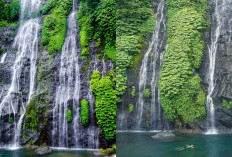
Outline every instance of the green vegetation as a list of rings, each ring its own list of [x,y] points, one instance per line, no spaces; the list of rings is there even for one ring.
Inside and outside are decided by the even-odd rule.
[[[91,89],[96,98],[95,107],[96,105],[96,114],[97,122],[104,133],[107,140],[114,140],[116,135],[116,113],[117,109],[116,102],[116,90],[114,90],[114,84],[110,77],[108,76],[101,78],[101,75],[99,71],[95,71],[91,76]]]
[[[131,88],[131,92],[130,93],[132,98],[136,97],[135,96],[135,91],[136,93],[135,88],[135,86],[132,86]]]
[[[27,128],[29,128],[33,131],[37,131],[39,120],[40,108],[39,104],[38,106],[34,100],[30,100],[30,101],[26,109],[26,113],[25,115],[28,120],[27,123],[29,123],[29,127]]]
[[[230,101],[228,102],[227,100],[223,99],[222,102],[222,107],[229,109],[231,109],[232,107],[232,101]]]
[[[151,93],[150,89],[146,88],[144,91],[144,97],[146,98],[150,98],[151,97]]]
[[[14,0],[11,4],[7,4],[4,0],[0,0],[0,27],[8,25],[10,25],[15,22],[18,21],[20,13],[20,1],[18,0]]]
[[[117,43],[116,41],[117,49],[117,65],[116,69],[117,73],[117,82],[116,86],[117,91],[117,95],[123,95],[127,88],[127,76],[126,78],[127,69],[134,65],[134,72],[137,72],[136,68],[138,65],[142,57],[141,50],[144,46],[143,46],[146,42],[147,37],[153,32],[156,20],[156,18],[151,7],[151,0],[117,0]]]
[[[10,17],[11,21],[17,21],[19,19],[20,11],[20,1],[18,0],[14,0],[10,5]]]
[[[89,107],[88,103],[86,99],[82,99],[84,100],[81,100],[81,119],[82,125],[87,126],[89,122]]]
[[[133,104],[129,104],[128,106],[129,110],[129,113],[132,113],[134,110],[134,105]]]
[[[199,0],[195,1],[187,0],[166,0],[168,21],[167,26],[168,39],[167,41],[168,47],[166,51],[165,56],[162,67],[160,82],[161,103],[162,107],[170,120],[175,121],[179,125],[181,121],[185,123],[192,122],[196,118],[203,117],[206,113],[205,109],[206,97],[205,92],[201,84],[202,80],[196,72],[200,65],[202,60],[205,44],[202,40],[202,36],[203,32],[207,27],[207,23],[205,19],[206,13],[209,9],[206,2],[208,0]]]
[[[72,112],[69,108],[69,110],[67,110],[66,117],[67,118],[67,122],[70,123],[72,122]]]
[[[11,117],[9,117],[8,121],[11,125],[14,121],[15,120]]]
[[[113,148],[103,149],[101,147],[100,151],[101,153],[108,156],[109,155],[117,154],[116,153],[116,145],[115,144],[111,147]]]
[[[89,51],[89,44],[91,43],[93,36],[96,41],[97,41],[96,45],[101,51],[105,53],[107,57],[111,59],[114,62],[116,62],[116,50],[115,46],[116,40],[116,18],[115,20],[116,12],[116,1],[114,0],[80,0],[80,7],[77,15],[78,23],[81,29],[80,32],[80,41],[82,49],[82,59],[86,59],[88,57]]]
[[[72,0],[51,0],[41,9],[42,14],[46,14],[50,12],[50,15],[46,16],[46,17],[43,23],[42,32],[42,44],[49,49],[48,50],[48,51],[50,55],[53,54],[54,51],[60,52],[62,49],[63,44],[65,39],[67,27],[67,16],[69,13],[72,7]]]

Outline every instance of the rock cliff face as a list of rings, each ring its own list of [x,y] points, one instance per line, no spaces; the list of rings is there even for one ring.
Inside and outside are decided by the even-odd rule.
[[[225,99],[229,102],[232,98],[231,77],[231,66],[232,68],[231,59],[231,52],[232,48],[231,37],[231,23],[232,9],[231,7],[232,1],[220,2],[222,1],[210,1],[208,2],[211,7],[210,17],[212,22],[211,27],[205,35],[205,38],[208,43],[207,45],[209,46],[215,42],[212,38],[218,33],[218,40],[215,44],[217,49],[214,79],[215,81],[215,87],[212,95],[215,107],[215,127],[219,130],[230,130],[232,126],[231,120],[232,110],[222,106],[222,100]],[[204,83],[205,87],[208,87],[207,80],[208,78],[207,73],[209,73],[208,69],[209,63],[209,51],[208,46],[205,52],[205,56],[200,70],[202,78],[204,78]],[[215,29],[220,25],[220,31]],[[217,15],[221,16],[217,22]],[[217,6],[219,6],[217,12],[215,11]],[[203,129],[206,129],[207,125],[204,125]]]
[[[34,91],[29,100],[27,99],[30,92],[30,79],[31,61],[27,54],[25,56],[20,63],[22,67],[17,78],[19,82],[18,93],[11,93],[15,102],[11,102],[17,107],[15,108],[6,103],[2,111],[2,116],[0,122],[1,127],[0,130],[0,146],[10,146],[18,141],[19,145],[40,145],[45,144],[49,146],[59,147],[59,141],[54,140],[54,123],[57,123],[59,119],[59,115],[54,115],[54,111],[56,100],[57,89],[63,80],[60,80],[61,56],[62,52],[57,52],[50,56],[48,53],[43,47],[41,43],[42,30],[41,30],[44,18],[44,16],[40,16],[37,18],[39,22],[38,47],[38,51],[36,61],[36,70],[34,87]],[[106,76],[107,72],[114,69],[114,65],[110,60],[96,57],[99,52],[94,40],[90,45],[90,49],[89,60],[81,60],[80,56],[81,50],[79,42],[79,31],[76,36],[76,54],[78,57],[80,77],[80,91],[78,91],[80,94],[79,99],[74,99],[70,98],[66,103],[69,104],[67,108],[71,110],[76,115],[71,123],[67,123],[67,145],[64,147],[87,148],[93,148],[108,147],[113,141],[110,142],[106,140],[103,133],[97,124],[97,121],[95,117],[95,98],[90,89],[90,77],[94,71],[101,71],[102,76]],[[0,57],[1,61],[0,66],[0,102],[2,102],[7,93],[10,89],[13,78],[13,66],[17,57],[16,52],[18,51],[13,46],[15,38],[20,28],[15,29],[13,26],[0,27],[0,34],[1,52]],[[80,101],[85,98],[89,103],[90,121],[87,127],[82,126],[80,119]],[[17,126],[21,116],[23,115],[23,110],[27,111],[23,117],[21,126]],[[32,105],[33,110],[29,107],[25,108],[24,104],[28,104],[28,103]],[[37,128],[36,130],[32,129],[33,122],[36,122]],[[74,132],[73,126],[78,126],[78,133]],[[19,136],[14,139],[14,135],[19,131]],[[37,117],[35,121],[32,120],[33,116]],[[73,103],[78,104],[75,109]],[[10,116],[14,120],[10,123]],[[79,137],[74,137],[76,133]],[[31,51],[27,49],[27,53]],[[77,78],[76,74],[73,78]],[[78,121],[78,125],[74,123]],[[48,2],[44,0],[43,3]],[[69,65],[62,65],[66,67]],[[34,109],[33,106],[37,106]],[[73,45],[68,45],[72,47]]]
[[[214,75],[215,87],[213,91],[211,96],[213,100],[215,117],[215,127],[219,132],[230,131],[232,127],[232,109],[223,107],[222,101],[225,100],[229,103],[232,99],[232,59],[231,55],[232,49],[232,37],[231,33],[232,11],[232,6],[231,8],[232,1],[229,0],[224,2],[218,1],[208,0],[208,4],[211,8],[208,13],[206,19],[211,19],[211,24],[209,28],[204,32],[203,39],[206,43],[206,47],[204,52],[204,56],[200,67],[197,71],[200,75],[203,81],[202,83],[204,90],[208,91],[207,90],[209,86],[209,65],[210,67],[209,51],[210,47],[215,41],[214,39],[216,34],[218,33],[218,40],[216,43],[216,52],[215,71]],[[127,75],[128,79],[127,85],[128,87],[126,93],[122,97],[122,101],[119,105],[120,110],[118,114],[118,118],[117,125],[119,130],[137,130],[135,124],[139,122],[135,120],[140,113],[136,112],[129,114],[128,104],[132,103],[138,105],[139,93],[139,72],[142,65],[142,60],[137,68],[137,73],[133,72],[133,70],[129,70]],[[206,116],[198,119],[195,119],[194,122],[186,124],[182,129],[192,129],[196,132],[206,132],[209,127],[209,121],[211,121],[208,117],[210,114],[209,110]],[[165,122],[165,113],[161,111],[161,117],[160,122],[163,127],[158,129],[162,129],[170,127],[170,129],[175,129],[175,123]],[[149,105],[149,99],[145,99],[145,103],[147,107],[144,108],[144,115],[149,115],[150,111]],[[152,69],[150,60],[148,60],[147,73],[148,77],[151,77],[153,69]],[[154,130],[147,126],[146,125],[146,120],[142,122],[143,126],[143,130]],[[135,86],[136,91],[133,99],[131,96],[132,86]],[[157,11],[158,1],[154,1],[155,7],[155,14]],[[142,59],[144,58],[146,51],[144,48]],[[216,14],[216,6],[218,6],[218,11]],[[162,32],[160,38],[163,38],[164,33],[163,35]],[[217,30],[218,25],[220,25],[220,29]],[[220,19],[218,20],[218,14],[220,15]],[[150,82],[151,78],[146,81]],[[164,45],[162,49],[166,49]],[[148,85],[146,88],[150,88]],[[207,104],[206,107],[207,110]]]
[[[119,110],[117,118],[117,130],[130,130],[143,131],[154,130],[167,129],[171,126],[167,120],[166,116],[160,107],[158,82],[159,78],[160,66],[162,63],[162,58],[164,54],[166,47],[166,38],[167,40],[166,31],[166,8],[163,1],[157,0],[152,0],[152,6],[156,15],[156,25],[154,29],[153,35],[148,39],[146,48],[142,49],[142,57],[138,66],[134,69],[129,69],[127,73],[128,80],[127,83],[127,89],[125,93],[122,97],[122,101],[119,105]],[[145,89],[148,89],[151,94],[149,97],[145,98],[144,93]],[[134,104],[134,109],[132,113],[129,113],[129,104]],[[133,86],[135,87],[135,95],[133,96],[131,95]],[[147,59],[144,58],[147,57]]]

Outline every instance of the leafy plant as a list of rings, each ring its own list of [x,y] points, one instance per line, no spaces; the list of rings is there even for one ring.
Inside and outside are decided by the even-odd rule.
[[[128,106],[129,110],[129,113],[132,113],[134,110],[134,105],[133,104],[129,104]]]
[[[66,117],[67,118],[67,122],[70,123],[72,122],[72,112],[69,108],[69,110],[67,110]]]
[[[153,32],[156,20],[155,21],[156,17],[153,12],[151,8],[151,1],[145,0],[131,0],[129,1],[124,0],[117,1],[117,11],[116,15],[117,19],[117,27],[116,25],[117,31],[116,30],[117,38],[116,45],[117,55],[117,59],[116,63],[117,65],[116,69],[117,73],[117,84],[116,82],[117,95],[119,96],[124,94],[127,88],[127,76],[126,76],[128,68],[134,67],[134,72],[137,72],[136,68],[142,58],[141,51],[145,42],[147,37]]]
[[[135,86],[132,86],[131,89],[131,93],[130,93],[132,98],[136,97],[135,96]]]
[[[206,97],[205,92],[201,84],[202,80],[196,72],[200,65],[202,60],[205,44],[202,40],[203,32],[207,26],[207,23],[205,19],[205,15],[208,9],[207,5],[206,0],[195,1],[187,0],[175,0],[177,1],[170,0],[166,0],[166,3],[168,10],[167,14],[168,18],[167,28],[168,38],[167,43],[168,45],[163,62],[159,84],[160,88],[161,99],[161,103],[162,107],[170,120],[175,122],[179,124],[181,122],[187,123],[191,122],[196,118],[203,117],[206,113],[205,109]]]
[[[114,140],[116,135],[116,113],[117,109],[116,102],[116,92],[114,89],[114,85],[109,76],[108,76],[101,78],[101,75],[99,71],[95,71],[91,76],[91,90],[96,97],[96,103],[95,101],[97,123],[98,123],[104,133],[107,140]]]
[[[15,120],[11,117],[9,117],[8,121],[11,125],[14,121]]]
[[[150,89],[146,88],[144,91],[144,97],[146,98],[150,98],[151,97],[151,93]]]
[[[84,100],[81,100],[81,119],[82,125],[87,126],[89,122],[89,107],[88,103],[86,99],[82,99]]]
[[[42,41],[41,41],[43,45],[48,47],[48,51],[50,55],[55,51],[60,52],[62,49],[63,44],[65,39],[67,27],[67,16],[69,13],[72,7],[72,0],[51,0],[42,8],[41,12],[44,14],[47,14],[50,10],[51,14],[47,16],[46,17],[43,23],[42,30]]]
[[[229,109],[231,109],[232,107],[232,101],[227,102],[227,100],[223,99],[222,102],[222,107]]]

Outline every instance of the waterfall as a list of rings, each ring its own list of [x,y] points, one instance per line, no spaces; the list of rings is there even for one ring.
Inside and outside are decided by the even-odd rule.
[[[78,144],[78,137],[80,133],[79,128],[80,130],[80,109],[79,105],[80,99],[80,66],[79,61],[80,47],[77,46],[77,37],[79,29],[77,25],[76,15],[77,11],[75,7],[75,2],[73,2],[73,8],[71,13],[68,17],[67,22],[67,27],[68,27],[66,36],[64,44],[62,48],[61,57],[61,63],[59,71],[59,85],[57,88],[55,102],[55,106],[53,110],[53,135],[52,139],[53,143],[53,146],[65,147],[69,147],[68,138],[68,130],[69,132],[68,123],[66,117],[67,110],[73,108],[72,116],[73,118],[72,125],[74,133],[75,147],[80,147]]]
[[[4,53],[1,58],[0,62],[1,64],[4,63],[5,59],[7,55],[7,53]]]
[[[215,27],[211,27],[211,44],[208,49],[209,55],[208,80],[207,78],[208,85],[208,89],[207,102],[206,107],[207,105],[207,130],[206,134],[215,134],[218,132],[215,126],[215,106],[213,98],[216,85],[216,81],[215,76],[216,76],[215,72],[216,64],[216,59],[218,51],[220,40],[221,35],[223,34],[223,30],[226,30],[227,28],[231,28],[230,23],[227,21],[231,21],[231,17],[230,16],[228,20],[228,17],[226,16],[231,15],[231,8],[232,0],[225,0],[219,1],[221,0],[215,0],[215,9],[214,14],[212,20],[212,26],[217,26]]]
[[[163,33],[166,32],[166,23],[165,8],[165,4],[164,0],[161,0],[158,6],[157,15],[156,13],[157,19],[156,24],[149,47],[143,58],[141,68],[140,66],[139,81],[139,98],[137,104],[138,109],[137,111],[138,115],[137,120],[137,129],[142,129],[143,125],[142,123],[144,120],[143,115],[144,117],[145,100],[144,96],[144,92],[146,87],[150,87],[152,95],[151,102],[150,106],[151,104],[150,119],[151,119],[150,124],[150,129],[161,129],[160,123],[158,126],[157,122],[160,122],[161,114],[160,104],[159,97],[159,91],[158,87],[159,75],[161,68],[162,61],[165,50],[162,49],[165,44],[166,40],[166,35]],[[148,74],[148,68],[152,69],[151,81],[149,83],[148,77],[150,77]],[[151,60],[151,63],[148,62]],[[148,66],[150,65],[151,67]]]
[[[38,37],[40,29],[39,20],[38,18],[33,19],[32,16],[39,12],[41,4],[41,0],[21,0],[21,7],[20,24],[18,32],[15,38],[13,46],[18,50],[15,56],[15,60],[14,64],[12,68],[12,78],[11,83],[9,89],[6,94],[2,100],[0,104],[0,117],[4,116],[8,114],[13,114],[14,119],[13,128],[13,140],[4,147],[7,147],[15,148],[19,147],[20,140],[19,139],[21,132],[21,128],[24,115],[26,111],[26,107],[34,90],[35,82],[36,66],[36,62],[38,50]],[[25,67],[27,63],[26,60],[29,60],[30,69],[29,73],[29,77],[27,77],[29,84],[28,82],[29,91],[27,91],[27,102],[22,101],[23,90],[25,90],[21,86],[21,82],[26,80],[22,80],[21,75],[23,75],[25,71]],[[1,62],[4,62],[4,59],[1,59]],[[2,126],[0,129],[1,130]]]

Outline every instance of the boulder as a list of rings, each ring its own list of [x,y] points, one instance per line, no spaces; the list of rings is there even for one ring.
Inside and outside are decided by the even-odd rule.
[[[160,139],[158,140],[167,139],[174,138],[175,136],[176,135],[170,132],[160,132],[155,135],[151,137],[154,139]]]
[[[50,147],[43,147],[36,149],[35,152],[40,155],[43,155],[52,153],[52,151]]]

